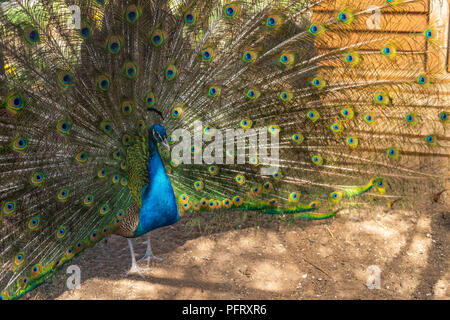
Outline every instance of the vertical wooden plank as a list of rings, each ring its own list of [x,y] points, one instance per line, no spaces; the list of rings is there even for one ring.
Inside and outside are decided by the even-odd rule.
[[[437,73],[441,73],[443,70],[450,71],[449,62],[450,57],[448,52],[449,48],[449,4],[447,0],[430,0],[430,6],[429,23],[437,29],[437,40],[435,45],[428,45],[427,51],[430,57],[428,60],[427,67],[430,72]]]
[[[450,22],[448,22],[447,33],[447,71],[450,72]],[[448,3],[449,7],[448,8],[447,17],[447,21],[450,21],[450,3]]]

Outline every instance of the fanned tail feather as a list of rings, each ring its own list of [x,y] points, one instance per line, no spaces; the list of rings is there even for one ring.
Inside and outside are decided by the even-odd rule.
[[[142,188],[147,184],[148,129],[161,118],[147,109],[154,108],[162,114],[173,151],[159,148],[177,198],[181,215],[204,210],[247,210],[296,219],[324,219],[332,217],[348,206],[383,206],[398,201],[411,205],[446,188],[449,152],[448,116],[450,101],[450,75],[444,70],[446,51],[442,39],[445,27],[425,0],[374,0],[372,8],[365,1],[221,0],[206,1],[194,0],[127,0],[19,1],[0,3],[0,298],[9,299],[18,298],[46,280],[66,262],[117,229],[132,204],[140,205]],[[80,16],[74,16],[69,6],[75,4]],[[187,161],[181,163],[175,152],[181,153]],[[226,143],[227,129],[234,143]]]

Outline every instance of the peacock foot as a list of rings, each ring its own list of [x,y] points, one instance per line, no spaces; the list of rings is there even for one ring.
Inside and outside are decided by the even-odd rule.
[[[140,277],[145,278],[143,274],[142,273],[141,269],[137,266],[135,265],[130,268],[126,274],[127,276],[132,275],[136,275],[137,273]]]
[[[163,258],[155,256],[156,255],[146,253],[143,258],[139,259],[138,262],[139,264],[142,261],[147,261],[147,265],[148,269],[150,267],[150,263],[152,259],[158,261],[163,261]]]

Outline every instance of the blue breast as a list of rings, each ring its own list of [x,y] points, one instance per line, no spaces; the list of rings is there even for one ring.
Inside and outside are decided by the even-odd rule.
[[[149,176],[150,180],[149,184],[144,187],[142,191],[142,205],[139,216],[139,223],[134,233],[136,237],[143,235],[155,229],[173,224],[180,219],[175,197],[170,180],[166,173],[162,160],[155,146],[150,141],[150,152],[151,152],[148,163]]]

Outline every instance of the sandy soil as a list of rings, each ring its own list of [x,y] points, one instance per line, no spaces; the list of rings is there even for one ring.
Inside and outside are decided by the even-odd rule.
[[[164,258],[163,262],[153,262],[149,269],[143,270],[144,278],[137,275],[125,275],[130,266],[129,250],[126,239],[116,236],[111,236],[72,261],[81,268],[82,283],[80,289],[70,290],[66,289],[67,264],[48,282],[26,295],[24,299],[450,299],[450,293],[448,287],[450,279],[449,263],[450,209],[441,203],[431,203],[426,211],[416,212],[394,209],[378,209],[372,212],[357,210],[341,212],[337,218],[324,221],[296,221],[290,225],[267,216],[258,216],[241,212],[213,214],[207,213],[183,218],[181,222],[173,226],[154,231],[151,236],[154,253]],[[381,288],[370,290],[367,286],[369,266],[378,266],[381,271]],[[145,251],[144,237],[134,240],[138,259]],[[145,269],[146,264],[142,262],[140,266]]]

